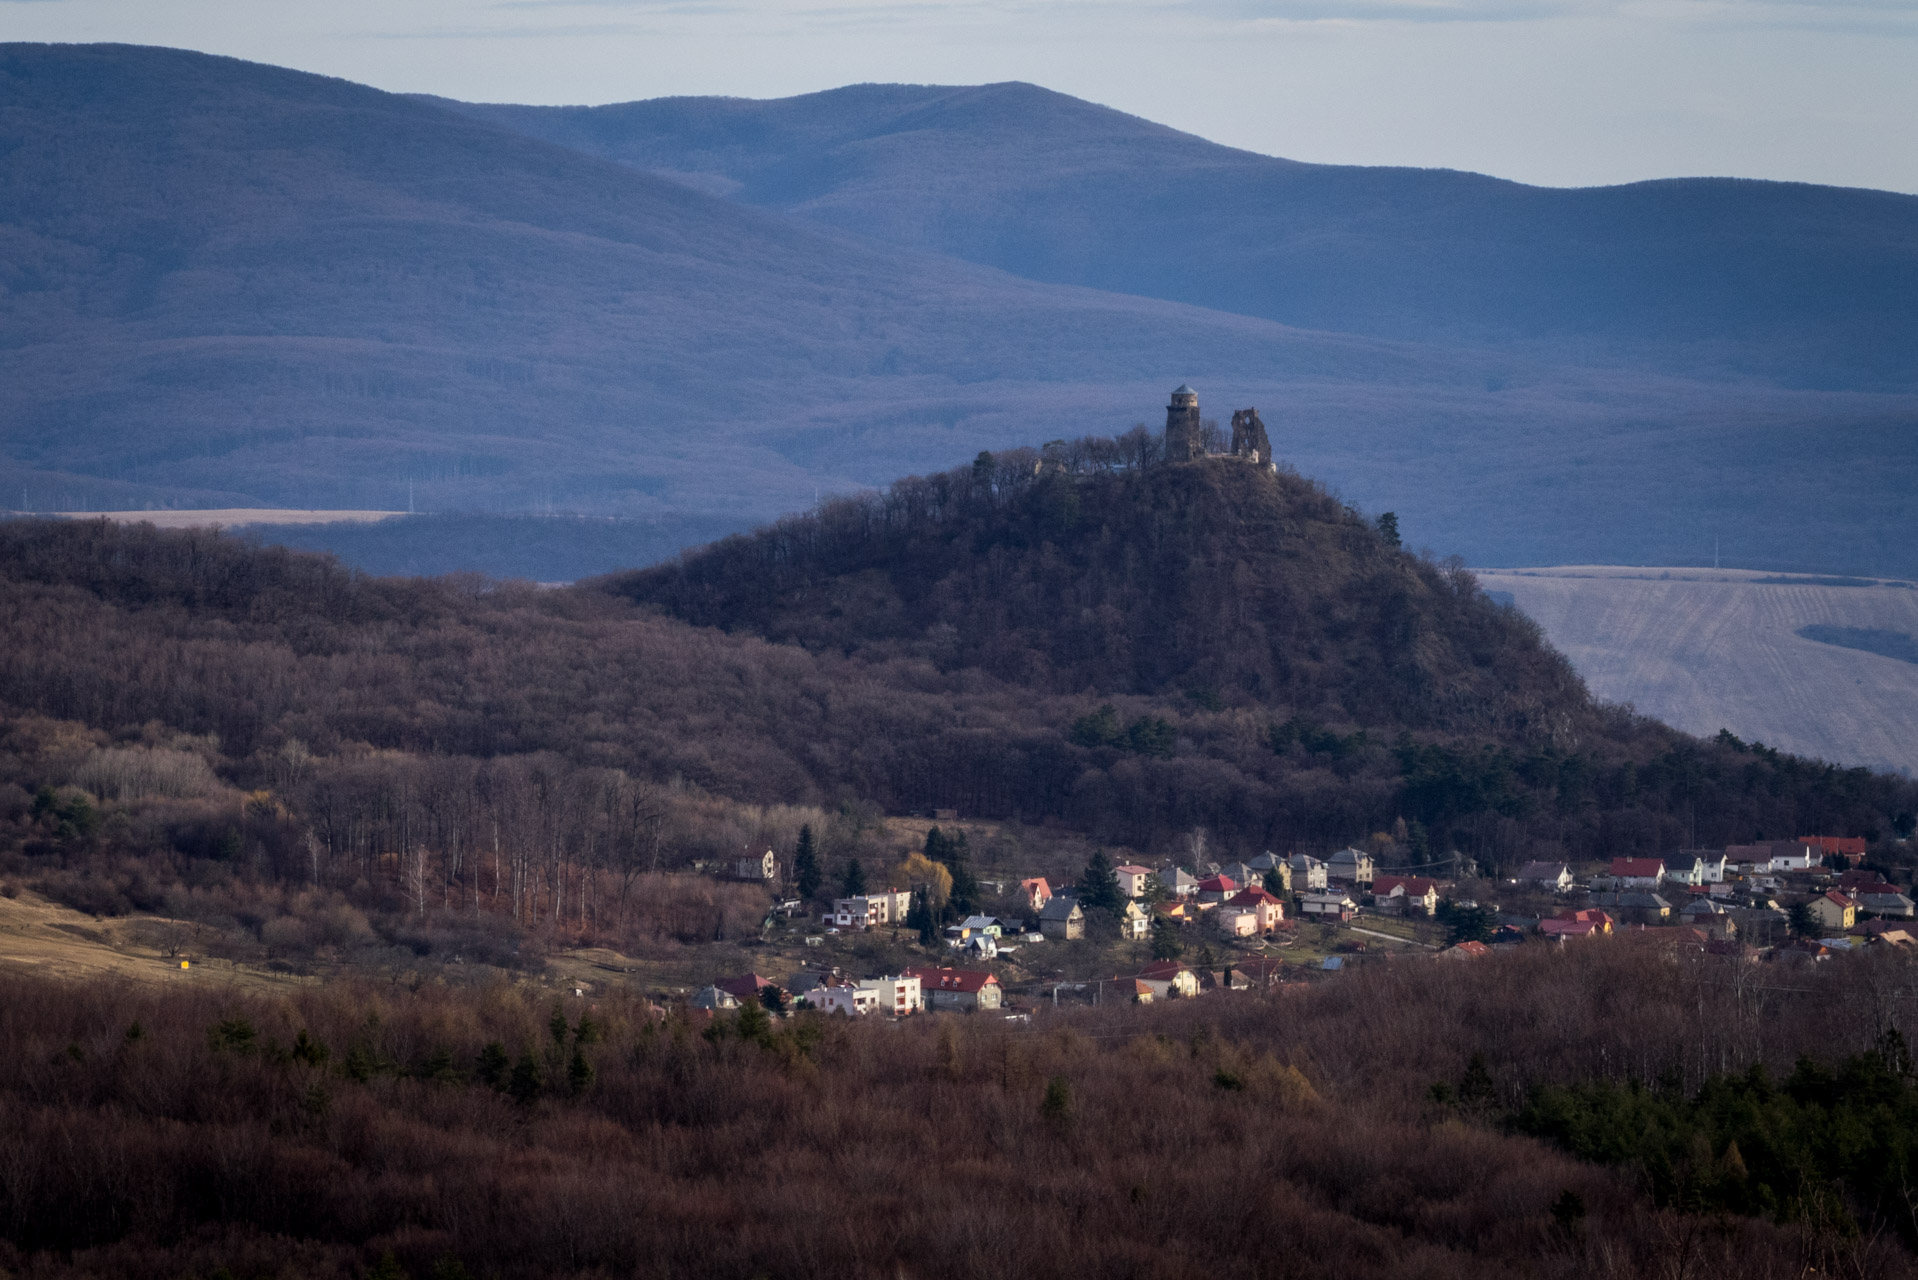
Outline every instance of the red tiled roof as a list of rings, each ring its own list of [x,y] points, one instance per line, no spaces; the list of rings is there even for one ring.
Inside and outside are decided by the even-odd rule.
[[[977,994],[987,985],[997,985],[996,975],[986,971],[968,971],[942,967],[932,968],[907,968],[901,971],[905,976],[916,977],[921,981],[923,991],[943,990]]]
[[[1482,956],[1491,954],[1491,948],[1485,943],[1475,940],[1466,940],[1449,949],[1453,952],[1471,956]]]
[[[756,974],[747,974],[715,981],[714,986],[720,990],[742,999],[755,997],[763,988],[777,986],[772,980],[761,977]]]
[[[1852,855],[1862,855],[1867,851],[1865,838],[1825,836],[1800,836],[1798,842],[1812,845],[1827,854]]]
[[[1208,892],[1231,893],[1241,888],[1230,876],[1218,875],[1198,881],[1197,887],[1200,892]]]
[[[1138,976],[1143,979],[1158,981],[1168,981],[1176,977],[1179,973],[1189,971],[1189,967],[1179,961],[1167,959],[1155,962],[1143,969]]]
[[[1571,921],[1556,919],[1541,920],[1538,931],[1543,934],[1561,936],[1584,936],[1596,932],[1599,927],[1596,922],[1583,920]]]
[[[1657,877],[1663,873],[1663,864],[1661,859],[1625,858],[1614,858],[1610,865],[1610,874],[1619,877]]]
[[[1151,869],[1146,867],[1128,864],[1115,868],[1115,873],[1130,875],[1147,875],[1152,874]]]
[[[1281,903],[1281,900],[1270,893],[1260,886],[1250,886],[1226,901],[1227,905],[1244,906],[1251,906],[1261,903]]]
[[[1842,908],[1855,907],[1856,903],[1842,892],[1835,890],[1827,892],[1822,896]]]
[[[1436,888],[1436,882],[1426,877],[1388,875],[1376,877],[1373,882],[1372,891],[1375,897],[1390,896],[1394,887],[1403,886],[1405,896],[1422,898]]]
[[[1880,873],[1874,871],[1850,870],[1840,874],[1838,881],[1839,887],[1849,893],[1882,893],[1897,892],[1896,888],[1884,882]]]

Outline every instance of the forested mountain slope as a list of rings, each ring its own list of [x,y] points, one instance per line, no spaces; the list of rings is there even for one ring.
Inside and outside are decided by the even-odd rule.
[[[787,99],[671,98],[596,107],[465,106],[461,109],[539,137],[695,182],[708,190],[898,244],[938,250],[1035,278],[1165,298],[1311,327],[1436,342],[1570,344],[1688,368],[1723,365],[1825,386],[1913,385],[1918,365],[1918,196],[1787,183],[1690,178],[1575,191],[1541,188],[1455,171],[1303,164],[1240,151],[1026,83],[973,86],[860,85]]]
[[[1487,733],[1512,742],[1569,745],[1591,729],[1595,716],[1581,683],[1523,616],[1491,604],[1464,573],[1419,561],[1312,482],[1227,456],[1176,464],[1156,462],[1157,441],[1142,431],[1122,442],[1098,441],[979,458],[971,468],[897,484],[883,497],[845,500],[605,585],[691,622],[866,658],[917,656],[949,668],[977,667],[1012,683],[1053,691],[1185,696],[1202,705],[1269,706],[1371,726]]]
[[[622,847],[606,791],[677,783],[734,804],[871,804],[893,813],[955,806],[974,816],[1061,822],[1101,838],[1145,847],[1202,826],[1221,850],[1331,846],[1409,821],[1443,851],[1498,865],[1553,849],[1586,856],[1813,831],[1881,834],[1918,805],[1914,783],[1730,743],[1706,743],[1597,705],[1526,620],[1487,601],[1466,573],[1421,563],[1313,486],[1224,458],[1173,467],[1152,462],[1136,436],[1134,465],[1118,465],[1123,442],[1084,441],[1049,451],[1059,466],[1034,475],[1032,452],[1001,455],[984,487],[970,467],[729,542],[672,569],[549,592],[468,579],[363,579],[314,556],[253,547],[219,534],[76,522],[0,521],[0,709],[83,725],[99,749],[144,751],[182,735],[230,787],[270,789],[279,806],[260,859],[307,876],[303,829],[355,858],[430,826],[458,844],[488,829],[531,832],[553,857],[591,859]],[[72,759],[24,752],[0,809],[24,808],[26,792],[81,777],[89,747]],[[196,841],[170,827],[142,839]]]

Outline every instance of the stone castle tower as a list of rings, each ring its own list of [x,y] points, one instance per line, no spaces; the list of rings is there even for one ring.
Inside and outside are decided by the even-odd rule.
[[[1182,384],[1172,394],[1168,405],[1164,444],[1165,458],[1175,463],[1204,456],[1202,429],[1197,393],[1188,385]]]

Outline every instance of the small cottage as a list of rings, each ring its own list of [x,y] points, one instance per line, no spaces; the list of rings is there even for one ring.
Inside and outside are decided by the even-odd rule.
[[[1039,913],[1040,933],[1048,939],[1063,940],[1078,939],[1084,937],[1085,921],[1084,913],[1075,899],[1054,896]]]

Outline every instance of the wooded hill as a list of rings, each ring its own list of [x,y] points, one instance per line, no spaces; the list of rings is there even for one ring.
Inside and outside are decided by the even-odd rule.
[[[414,820],[426,790],[444,791],[449,841],[470,844],[505,792],[478,779],[480,768],[535,760],[551,795],[611,772],[644,784],[680,779],[707,795],[746,804],[872,804],[894,813],[955,806],[969,815],[1061,824],[1148,850],[1202,826],[1220,851],[1333,847],[1405,821],[1420,852],[1460,852],[1495,868],[1529,856],[1605,856],[1802,833],[1881,834],[1918,805],[1914,783],[1731,742],[1703,742],[1594,701],[1525,619],[1488,601],[1462,569],[1437,567],[1394,547],[1373,525],[1308,482],[1225,459],[1158,465],[1141,434],[1009,454],[726,542],[670,568],[550,592],[476,579],[363,579],[316,557],[258,548],[214,534],[28,520],[1,524],[0,705],[87,726],[105,745],[191,734],[222,779],[280,797],[286,874],[308,873],[299,833],[326,818],[328,857],[366,859]],[[540,842],[587,867],[618,841],[591,800],[555,807]],[[18,796],[70,782],[77,765],[21,756]]]
[[[1094,439],[979,458],[971,468],[899,482],[883,495],[843,500],[653,569],[608,580],[606,587],[690,622],[875,660],[916,656],[945,669],[977,668],[1005,681],[1058,694],[1126,694],[1179,699],[1204,710],[1267,708],[1380,730],[1408,728],[1485,735],[1513,745],[1574,749],[1594,732],[1599,716],[1574,672],[1522,614],[1493,605],[1461,569],[1424,562],[1313,482],[1223,455],[1176,466],[1157,462],[1157,440],[1140,430],[1120,441]]]

